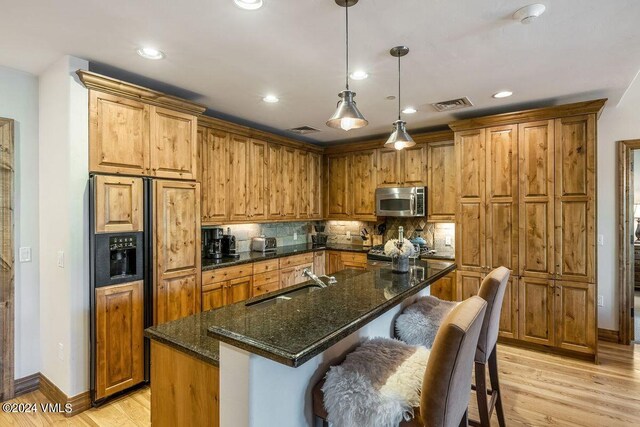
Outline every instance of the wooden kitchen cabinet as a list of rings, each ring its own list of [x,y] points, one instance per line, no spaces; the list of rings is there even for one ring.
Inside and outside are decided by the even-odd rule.
[[[94,180],[95,192],[95,233],[130,232],[143,231],[143,178],[97,175]]]
[[[592,354],[597,344],[596,306],[595,301],[595,284],[590,283],[555,280],[555,321],[556,329],[555,333],[556,339],[555,345],[560,348],[571,351]]]
[[[269,178],[269,194],[268,215],[269,219],[278,220],[286,220],[295,219],[297,214],[297,178],[299,172],[296,167],[296,149],[286,146],[270,144],[268,148],[269,158],[268,162]]]
[[[226,295],[229,284],[229,281],[221,281],[221,282],[206,284],[203,279],[202,294],[202,311],[207,311],[223,307],[226,301]]]
[[[418,145],[401,150],[399,155],[401,164],[401,176],[402,185],[409,186],[423,187],[427,185],[427,148],[425,144],[416,144]]]
[[[326,251],[325,274],[330,275],[335,273],[343,269],[341,261],[340,252],[334,251]]]
[[[89,90],[89,155],[90,171],[95,172],[136,175],[148,175],[149,169],[150,127],[149,114],[150,106],[144,103],[115,95]]]
[[[308,269],[313,272],[313,263],[308,263],[295,266],[284,268],[280,270],[280,288],[282,289],[302,283],[311,280],[303,274],[304,270]]]
[[[252,263],[206,271],[202,275],[202,311],[206,311],[219,308],[227,305],[243,301],[251,297],[252,295],[254,279],[253,274],[253,264]]]
[[[377,150],[378,161],[377,162],[378,166],[377,175],[377,187],[388,187],[401,186],[403,181],[402,177],[400,161],[401,151],[384,148]]]
[[[226,304],[231,304],[243,301],[251,297],[251,292],[252,288],[253,280],[252,276],[249,276],[230,280],[228,284],[227,297]]]
[[[351,183],[349,192],[351,196],[348,201],[352,205],[347,209],[352,219],[376,221],[375,190],[377,164],[376,163],[377,158],[375,150],[369,150],[354,153],[351,155],[350,162],[351,173],[345,178]],[[345,187],[349,184],[345,183]]]
[[[325,274],[329,275],[348,268],[357,269],[365,269],[367,266],[367,253],[360,253],[341,251],[333,251],[329,250],[326,251]]]
[[[315,274],[319,276],[327,274],[325,266],[326,262],[326,251],[318,251],[314,253],[313,261],[314,267],[313,269]]]
[[[520,279],[519,298],[519,339],[523,341],[550,346],[554,345],[554,294],[555,288],[554,281],[544,279],[523,277]]]
[[[324,193],[323,184],[322,155],[318,153],[310,152],[308,155],[308,160],[309,164],[308,171],[309,191],[310,195],[309,200],[310,205],[309,212],[309,219],[322,219],[323,217],[322,207],[323,193]]]
[[[95,378],[96,400],[99,400],[144,381],[144,340],[143,336],[144,322],[143,281],[138,281],[124,284],[106,287],[96,288],[95,293],[96,367]]]
[[[193,180],[197,178],[197,119],[194,115],[175,111],[153,105],[150,109],[150,127],[151,131],[150,157],[149,164],[152,175],[159,178],[168,178],[188,180]]]
[[[430,221],[443,221],[454,222],[456,209],[456,178],[457,174],[455,154],[455,145],[453,141],[447,141],[443,142],[436,142],[427,144],[427,157],[428,161],[427,172],[427,219]]]
[[[199,161],[200,165],[199,174],[202,194],[201,201],[201,216],[203,225],[216,225],[228,219],[229,211],[229,134],[217,130],[199,126],[198,132],[199,140]]]
[[[510,276],[509,283],[506,289],[501,310],[499,329],[499,336],[514,339],[518,339],[519,322],[518,318],[519,314],[519,281],[517,276]]]
[[[447,301],[456,301],[456,291],[457,287],[456,280],[456,275],[455,271],[450,273],[444,277],[435,282],[429,287],[431,296]]]
[[[247,204],[248,155],[250,139],[231,134],[230,136],[229,159],[229,197],[230,211],[229,218],[231,221],[246,220],[248,211]]]
[[[311,153],[299,150],[296,150],[296,163],[298,170],[297,172],[298,176],[298,186],[299,190],[298,194],[297,207],[298,218],[311,218],[311,189],[313,176],[310,170],[311,163],[310,159]]]
[[[155,226],[154,253],[155,262],[154,275],[154,299],[155,303],[154,324],[159,324],[194,314],[200,311],[201,286],[201,240],[200,217],[200,183],[190,182],[155,180],[154,185],[154,222]]]
[[[325,186],[326,190],[325,199],[326,207],[325,212],[328,219],[350,219],[350,214],[349,206],[350,204],[351,190],[349,181],[351,166],[350,162],[351,158],[350,154],[326,155],[325,180]]]
[[[251,139],[248,149],[247,172],[247,210],[248,218],[252,221],[262,221],[267,219],[268,187],[268,158],[267,143],[255,139]]]

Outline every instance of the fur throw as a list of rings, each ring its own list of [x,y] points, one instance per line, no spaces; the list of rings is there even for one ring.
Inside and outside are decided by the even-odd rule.
[[[444,301],[437,298],[429,296],[418,299],[415,303],[406,308],[403,312],[396,320],[395,326],[397,338],[411,345],[421,345],[431,349],[440,325],[449,312],[459,303],[456,302]]]
[[[345,361],[340,365],[331,367],[327,374],[323,388],[325,407],[328,413],[328,421],[337,427],[396,427],[403,419],[408,420],[413,417],[413,407],[419,406],[420,398],[420,391],[429,354],[427,348],[411,346],[397,340],[382,338],[376,338],[365,342],[346,357]]]

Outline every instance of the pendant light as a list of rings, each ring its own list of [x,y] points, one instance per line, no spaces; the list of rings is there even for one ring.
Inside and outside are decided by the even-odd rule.
[[[338,95],[341,99],[338,103],[336,111],[330,119],[325,123],[330,127],[347,131],[354,129],[365,127],[368,122],[359,111],[356,106],[356,102],[354,101],[355,93],[349,90],[349,50],[348,11],[349,7],[357,4],[358,0],[334,0],[338,5],[345,8],[346,26],[346,88]]]
[[[392,147],[399,151],[405,148],[414,146],[416,143],[406,131],[406,122],[401,119],[401,67],[400,69],[401,58],[409,53],[409,48],[405,46],[396,46],[389,51],[391,55],[398,58],[398,119],[393,123],[394,129],[390,136],[384,145],[387,147]]]

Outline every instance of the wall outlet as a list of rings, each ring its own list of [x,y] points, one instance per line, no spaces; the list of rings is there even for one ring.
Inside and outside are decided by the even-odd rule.
[[[58,359],[62,361],[63,359],[64,361],[64,346],[62,343],[58,343]]]
[[[351,232],[349,231],[347,231],[346,234],[347,239],[351,239]]]
[[[452,237],[450,236],[445,236],[445,246],[451,246],[452,244]]]
[[[597,237],[597,242],[599,246],[603,246],[604,244],[604,236],[601,234],[600,233]]]
[[[604,298],[601,294],[600,296],[599,294],[597,303],[599,307],[604,307]]]
[[[32,257],[31,252],[31,247],[20,247],[19,252],[19,261],[22,262],[31,262]]]
[[[298,239],[298,237],[297,232],[294,232],[293,235],[293,239],[294,241]]]
[[[60,268],[64,268],[64,251],[58,251],[57,254],[57,266]]]

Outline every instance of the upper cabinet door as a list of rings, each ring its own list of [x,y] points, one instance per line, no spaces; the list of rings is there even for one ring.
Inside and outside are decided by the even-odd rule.
[[[269,185],[268,214],[269,219],[277,220],[282,218],[283,195],[284,195],[282,167],[282,154],[283,147],[279,145],[269,144],[268,147],[268,173]]]
[[[328,193],[325,195],[326,205],[326,216],[331,219],[348,219],[350,214],[350,185],[349,181],[350,173],[350,155],[342,154],[340,155],[330,155],[326,157],[325,181],[327,182],[326,188]]]
[[[306,219],[311,217],[311,201],[313,188],[316,188],[313,182],[314,177],[310,160],[311,153],[303,151],[297,150],[298,183],[299,193],[297,208],[298,218]]]
[[[503,266],[517,272],[518,268],[518,235],[519,231],[518,214],[518,155],[517,125],[490,128],[486,130],[486,201],[487,223],[486,258],[487,266],[491,269]]]
[[[555,219],[556,223],[555,252],[556,273],[561,280],[595,283],[595,220],[596,210],[594,197],[595,193],[595,160],[596,120],[593,114],[557,119],[555,125]]]
[[[455,157],[455,146],[453,141],[433,143],[427,144],[427,156],[428,160],[427,175],[427,198],[428,220],[437,221],[455,221],[456,201],[456,177],[457,171]]]
[[[95,190],[95,233],[130,232],[143,231],[143,178],[137,178],[97,175],[94,182]]]
[[[485,129],[457,132],[455,138],[456,162],[459,166],[457,177],[456,252],[456,258],[459,268],[469,271],[482,272],[487,270],[485,255],[485,140],[486,133]]]
[[[200,312],[201,274],[200,183],[188,182],[155,180],[154,185],[154,212],[155,234],[154,242],[155,280],[154,298],[156,305],[154,316],[157,324],[177,319]]]
[[[520,275],[545,279],[553,278],[555,274],[554,255],[554,120],[520,124],[518,129],[519,149],[519,175],[520,179],[519,192],[520,205],[519,218],[520,229],[519,240],[519,265]]]
[[[250,142],[248,138],[242,137],[235,135],[231,135],[230,141],[229,170],[229,184],[230,220],[243,220],[247,218],[248,209],[247,206],[247,178],[248,174],[247,161]]]
[[[149,167],[149,144],[150,140],[149,117],[149,106],[143,103],[112,95],[90,90],[89,95],[90,101],[89,106],[90,110],[89,137],[90,171],[121,174],[147,175]]]
[[[200,161],[201,165],[199,178],[202,186],[202,222],[212,224],[219,224],[228,219],[229,211],[228,193],[229,183],[229,133],[201,127],[199,130],[200,142]]]
[[[402,180],[400,168],[400,151],[393,149],[378,149],[378,159],[377,163],[378,167],[377,174],[378,187],[390,187],[397,186],[402,184]]]
[[[284,146],[282,150],[282,170],[281,168],[283,189],[282,200],[282,219],[295,219],[297,214],[297,200],[299,195],[298,186],[298,173],[296,153],[296,149],[286,146]]]
[[[318,153],[309,153],[308,158],[309,163],[308,172],[310,188],[310,218],[315,219],[322,219],[322,197],[323,193],[322,176],[322,155]]]
[[[423,144],[418,144],[416,145],[402,150],[400,156],[402,160],[402,184],[406,186],[419,186],[423,187],[427,185],[427,147]]]
[[[151,132],[150,163],[151,173],[157,177],[191,180],[196,179],[197,175],[197,120],[195,116],[167,109],[151,106]]]
[[[352,175],[349,181],[351,185],[350,189],[352,205],[350,212],[353,219],[368,220],[376,220],[375,192],[376,174],[376,162],[377,158],[375,150],[357,152],[351,155],[351,171]]]
[[[247,201],[248,217],[252,220],[265,220],[267,216],[268,180],[268,159],[267,144],[262,141],[252,139],[249,144],[248,156]]]

